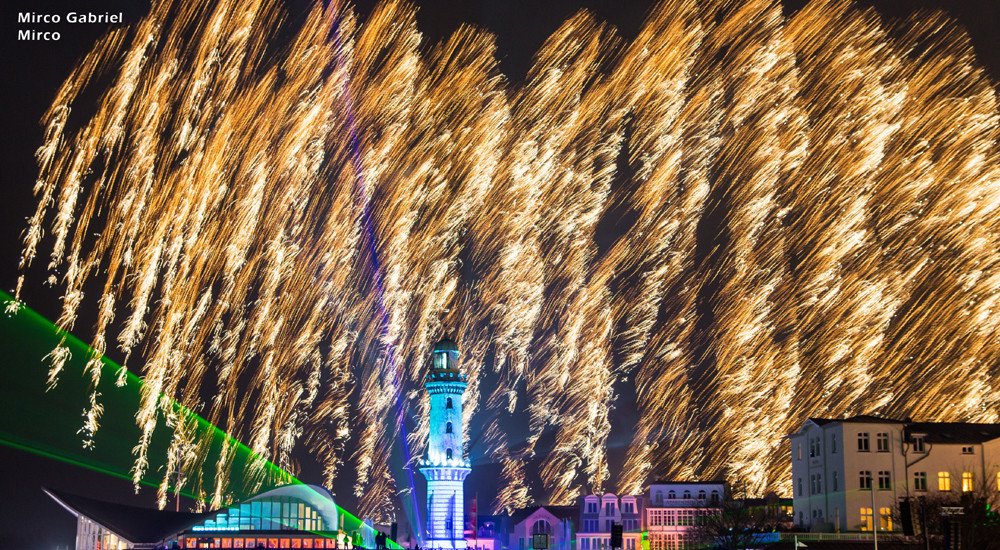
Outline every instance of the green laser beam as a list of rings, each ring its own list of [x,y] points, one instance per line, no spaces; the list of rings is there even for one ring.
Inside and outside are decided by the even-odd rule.
[[[300,482],[291,474],[270,461],[265,459],[241,442],[172,398],[160,393],[159,398],[167,397],[174,411],[186,419],[194,419],[200,428],[212,432],[214,440],[219,440],[233,446],[246,456],[254,460],[263,463],[267,471],[275,479],[280,479],[290,483]],[[93,348],[74,335],[60,328],[22,302],[16,315],[50,330],[59,338],[75,357],[79,351],[81,356],[90,358],[95,355]],[[117,376],[122,369],[121,365],[105,356],[100,356],[103,366],[102,380],[108,375]],[[130,371],[126,371],[126,386],[140,388],[146,386],[142,379]],[[5,292],[0,291],[0,302],[14,301],[13,297]]]
[[[99,473],[123,479],[132,482],[133,478],[131,474],[127,472],[121,472],[108,467],[89,462],[82,461],[28,444],[23,444],[16,441],[7,433],[0,432],[0,444],[5,446],[79,467]],[[154,488],[158,488],[160,484],[143,478],[139,483],[146,486]],[[195,495],[182,491],[181,494],[192,499],[198,499]]]
[[[60,328],[22,302],[17,313],[0,316],[0,345],[5,351],[9,364],[23,367],[1,369],[4,383],[0,385],[0,405],[5,409],[19,403],[22,408],[3,411],[0,417],[0,444],[112,476],[132,481],[131,468],[115,468],[113,460],[103,461],[93,454],[82,454],[80,447],[69,452],[59,437],[69,433],[78,445],[79,416],[74,413],[89,405],[80,398],[91,392],[83,364],[95,354],[93,348],[72,334]],[[133,421],[124,426],[119,417],[109,413],[122,409],[130,412],[123,417],[131,419],[144,383],[142,378],[127,370],[124,388],[110,387],[122,366],[105,356],[101,356],[102,366],[101,388],[105,409],[102,426],[95,436],[95,449],[113,447],[112,457],[117,458],[123,452],[132,457],[131,447],[122,448],[122,441],[137,441],[138,428]],[[305,484],[289,472],[262,457],[244,444],[172,398],[161,393],[159,398],[168,397],[174,412],[196,422],[200,433],[212,439],[212,449],[220,449],[223,444],[234,446],[244,466],[252,461],[262,463],[271,478],[289,484]],[[70,349],[71,356],[56,388],[46,391],[47,368],[43,365],[45,356],[60,343]],[[361,526],[361,520],[337,504],[344,526],[351,529]],[[10,294],[0,291],[0,305],[14,300]],[[164,442],[150,442],[150,458],[154,449],[164,450]],[[181,494],[200,501],[200,496],[181,489]],[[139,484],[159,488],[158,483],[142,479]],[[162,439],[163,430],[153,434]],[[30,418],[45,419],[31,423]],[[70,376],[78,370],[80,377]],[[152,463],[146,471],[154,471]],[[233,467],[239,465],[235,456]]]

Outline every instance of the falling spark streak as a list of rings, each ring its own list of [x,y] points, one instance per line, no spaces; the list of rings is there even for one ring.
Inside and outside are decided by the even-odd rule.
[[[437,44],[424,45],[413,6],[400,0],[382,2],[362,23],[343,2],[317,3],[296,19],[273,1],[180,2],[161,0],[137,24],[108,33],[70,74],[43,120],[44,141],[37,151],[36,207],[24,234],[17,293],[36,269],[63,288],[59,325],[69,330],[90,300],[97,306],[87,367],[93,386],[81,433],[87,446],[101,425],[100,355],[119,352],[144,379],[133,475],[144,477],[154,430],[170,430],[168,470],[181,469],[182,484],[219,506],[228,498],[227,480],[200,478],[209,447],[172,409],[171,400],[197,411],[261,455],[242,481],[253,488],[269,482],[264,458],[292,471],[303,447],[322,465],[325,485],[334,486],[345,460],[353,461],[361,516],[390,521],[400,494],[388,456],[396,437],[405,437],[413,458],[422,455],[429,429],[422,383],[429,347],[446,333],[461,343],[468,383],[463,439],[481,441],[501,475],[493,509],[511,511],[535,502],[568,503],[581,494],[608,490],[635,493],[658,477],[741,479],[754,494],[791,487],[781,438],[811,415],[835,416],[869,412],[934,420],[997,421],[1000,308],[1000,127],[996,91],[973,57],[968,38],[941,14],[923,14],[903,23],[887,22],[845,0],[816,0],[787,19],[776,1],[661,2],[632,41],[584,10],[567,20],[540,49],[524,83],[510,83],[499,71],[494,36],[465,25]],[[620,472],[607,459],[615,410],[632,407],[618,395],[635,395],[638,418]],[[61,345],[51,352],[49,384],[56,384],[70,351]],[[100,97],[86,121],[70,117],[86,90]],[[225,447],[216,462],[220,473],[231,468],[234,450]],[[50,247],[48,265],[32,265],[44,242]],[[423,418],[405,435],[398,428],[406,418]],[[166,476],[158,494],[162,506],[171,484]]]

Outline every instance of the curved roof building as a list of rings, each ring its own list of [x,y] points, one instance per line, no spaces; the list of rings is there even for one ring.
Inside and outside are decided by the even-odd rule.
[[[202,513],[173,512],[127,506],[60,492],[49,489],[44,489],[53,499],[77,517],[76,550],[110,550],[172,548],[349,548],[353,546],[342,531],[337,506],[331,493],[322,486],[295,484],[278,487],[218,510]]]

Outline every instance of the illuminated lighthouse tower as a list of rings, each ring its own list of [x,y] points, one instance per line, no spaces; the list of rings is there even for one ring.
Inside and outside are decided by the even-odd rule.
[[[429,434],[426,458],[420,462],[419,472],[427,479],[427,530],[424,547],[431,549],[463,549],[467,546],[463,536],[464,522],[464,480],[471,470],[470,464],[463,456],[462,433],[462,399],[466,386],[466,376],[459,371],[458,360],[458,346],[447,338],[435,345],[432,355],[431,369],[425,379],[425,387],[430,395]]]

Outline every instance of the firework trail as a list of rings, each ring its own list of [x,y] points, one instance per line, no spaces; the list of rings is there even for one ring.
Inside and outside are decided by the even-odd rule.
[[[998,111],[995,89],[974,59],[967,37],[940,14],[924,14],[892,25],[844,0],[817,0],[786,20],[777,1],[693,3],[669,0],[654,8],[634,41],[582,10],[564,23],[539,50],[524,84],[500,75],[493,36],[466,25],[438,44],[424,44],[412,4],[385,1],[362,21],[344,3],[317,4],[292,17],[277,2],[162,2],[135,26],[114,31],[99,42],[66,80],[44,120],[45,140],[38,152],[37,210],[28,220],[17,291],[37,269],[64,288],[59,325],[73,329],[81,313],[94,309],[88,370],[96,389],[103,353],[120,354],[146,381],[136,420],[143,434],[135,449],[135,479],[144,476],[154,430],[172,432],[167,466],[181,469],[183,485],[218,506],[229,498],[228,481],[200,476],[210,445],[171,405],[173,399],[292,472],[302,445],[322,465],[325,485],[333,486],[350,460],[361,514],[388,521],[401,487],[389,460],[394,441],[406,436],[412,460],[422,454],[428,431],[422,381],[431,344],[446,334],[460,342],[467,375],[464,440],[482,440],[502,478],[494,509],[508,511],[536,502],[569,503],[582,494],[607,490],[637,494],[652,478],[728,476],[757,492],[789,489],[788,460],[780,439],[808,417],[874,412],[933,420],[996,421],[998,400]],[[638,419],[620,472],[609,464],[607,445],[621,388],[634,395]],[[81,432],[88,442],[100,427],[101,395],[93,392]],[[82,122],[69,115],[90,89],[101,98]],[[242,475],[250,490],[272,481],[262,462]],[[69,352],[63,345],[51,353],[50,384],[56,384]],[[224,449],[215,467],[228,472],[234,452]],[[32,265],[43,246],[51,246],[47,267]]]
[[[683,460],[666,460],[665,449],[679,457],[698,456],[688,371],[694,360],[695,301],[700,275],[694,271],[696,229],[709,188],[707,169],[718,148],[717,130],[721,112],[713,108],[719,92],[707,63],[696,54],[706,34],[691,3],[680,2],[663,6],[652,15],[624,57],[621,88],[637,91],[629,100],[633,127],[631,162],[640,164],[636,169],[637,193],[627,201],[642,208],[637,224],[607,256],[611,268],[626,270],[634,263],[640,265],[641,283],[620,302],[618,318],[623,321],[622,341],[623,369],[639,364],[633,375],[640,417],[618,486],[623,494],[638,494],[651,475],[690,478],[695,470],[684,469]],[[670,323],[657,324],[662,309]]]
[[[887,324],[898,307],[883,271],[872,232],[872,209],[875,204],[876,183],[875,172],[882,165],[887,144],[899,126],[893,122],[901,107],[903,91],[888,76],[900,60],[886,47],[886,38],[875,13],[855,11],[850,3],[833,1],[811,4],[789,21],[789,31],[804,56],[817,61],[800,68],[801,96],[811,119],[809,154],[796,178],[789,236],[797,255],[793,285],[797,304],[802,378],[796,397],[797,406],[816,411],[843,411],[851,415],[865,409],[858,400],[869,389]],[[835,103],[829,95],[831,89],[840,91]]]
[[[996,91],[975,63],[967,37],[938,15],[922,17],[919,25],[903,22],[897,32],[898,48],[907,54],[894,77],[908,84],[898,118],[899,130],[887,146],[887,154],[894,162],[885,164],[878,180],[891,183],[878,190],[893,199],[876,211],[875,231],[884,248],[887,262],[900,272],[895,298],[905,305],[888,328],[886,339],[893,344],[882,349],[878,382],[881,394],[869,397],[883,401],[888,409],[902,412],[900,396],[894,393],[909,384],[920,384],[954,398],[948,401],[905,399],[907,408],[920,417],[959,417],[994,422],[997,418],[997,393],[992,381],[997,367],[996,342],[997,257],[996,253],[998,190],[997,140],[999,133]]]

